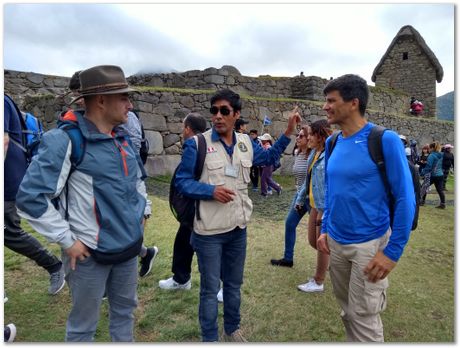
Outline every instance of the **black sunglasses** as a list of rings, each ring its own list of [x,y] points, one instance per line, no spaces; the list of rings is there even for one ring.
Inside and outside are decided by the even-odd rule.
[[[221,115],[226,116],[228,116],[231,112],[231,111],[228,107],[224,106],[221,106],[220,108],[216,106],[212,106],[210,109],[210,113],[213,115],[217,115],[220,110]]]

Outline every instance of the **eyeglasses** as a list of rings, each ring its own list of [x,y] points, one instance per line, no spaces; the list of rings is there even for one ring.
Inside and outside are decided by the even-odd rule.
[[[217,115],[220,110],[221,115],[226,116],[228,116],[231,112],[231,111],[228,107],[224,106],[221,106],[220,108],[216,106],[212,106],[210,109],[210,113],[213,115]]]
[[[305,135],[300,134],[299,133],[296,137],[301,139],[305,137]]]

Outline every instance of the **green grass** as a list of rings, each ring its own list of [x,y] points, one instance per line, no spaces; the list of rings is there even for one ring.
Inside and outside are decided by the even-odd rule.
[[[270,257],[282,257],[284,242],[284,218],[294,193],[293,178],[274,176],[284,187],[283,195],[262,199],[259,194],[251,192],[255,208],[252,220],[248,228],[248,244],[244,284],[242,288],[241,325],[246,337],[253,342],[330,342],[345,341],[345,335],[339,315],[340,309],[333,294],[329,276],[325,279],[325,293],[307,294],[298,291],[296,286],[313,274],[316,257],[306,238],[306,217],[299,226],[295,254],[295,265],[291,270],[269,266]],[[453,177],[448,181],[447,210],[434,209],[439,202],[437,194],[428,194],[427,206],[421,207],[419,226],[412,234],[403,256],[390,276],[388,309],[382,314],[386,342],[454,342],[454,212]],[[138,281],[139,306],[135,313],[136,319],[135,337],[137,342],[200,342],[198,316],[199,276],[195,257],[192,265],[192,291],[174,292],[160,291],[158,281],[171,275],[172,246],[178,225],[169,211],[167,200],[169,177],[164,176],[148,180],[148,187],[153,203],[153,216],[148,222],[145,238],[147,245],[157,245],[160,249],[151,275]],[[67,287],[55,297],[47,295],[48,277],[46,272],[26,258],[5,249],[4,259],[6,292],[9,300],[5,305],[5,323],[14,322],[18,328],[17,342],[62,342],[65,334],[65,324],[71,301]],[[109,342],[107,305],[104,301],[96,338],[97,342]],[[219,327],[222,328],[222,305],[219,305]],[[56,245],[49,245],[50,249],[56,253],[60,252]],[[44,238],[38,237],[46,245]]]

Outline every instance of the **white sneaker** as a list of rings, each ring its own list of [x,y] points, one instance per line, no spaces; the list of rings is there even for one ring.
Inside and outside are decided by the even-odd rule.
[[[312,277],[307,283],[298,285],[298,289],[301,291],[309,293],[310,292],[320,292],[324,291],[324,284],[317,284],[315,280]]]
[[[4,342],[13,342],[16,336],[16,334],[17,330],[16,327],[12,322],[4,327]]]
[[[191,288],[191,279],[184,284],[181,284],[177,282],[172,277],[165,280],[160,280],[159,282],[159,286],[161,289],[170,290],[190,290]]]
[[[219,302],[223,303],[223,288],[221,288],[218,293],[217,296],[218,303]]]

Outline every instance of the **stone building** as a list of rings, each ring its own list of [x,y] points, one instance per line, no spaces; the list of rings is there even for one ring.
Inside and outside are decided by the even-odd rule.
[[[372,79],[376,86],[387,87],[400,90],[422,101],[425,106],[422,117],[435,118],[436,112],[436,81],[441,82],[443,78],[443,69],[441,65],[433,52],[427,45],[420,33],[410,25],[406,25],[401,28],[393,40],[373,72]],[[407,104],[407,112],[409,115],[409,105],[410,101],[408,99]]]

